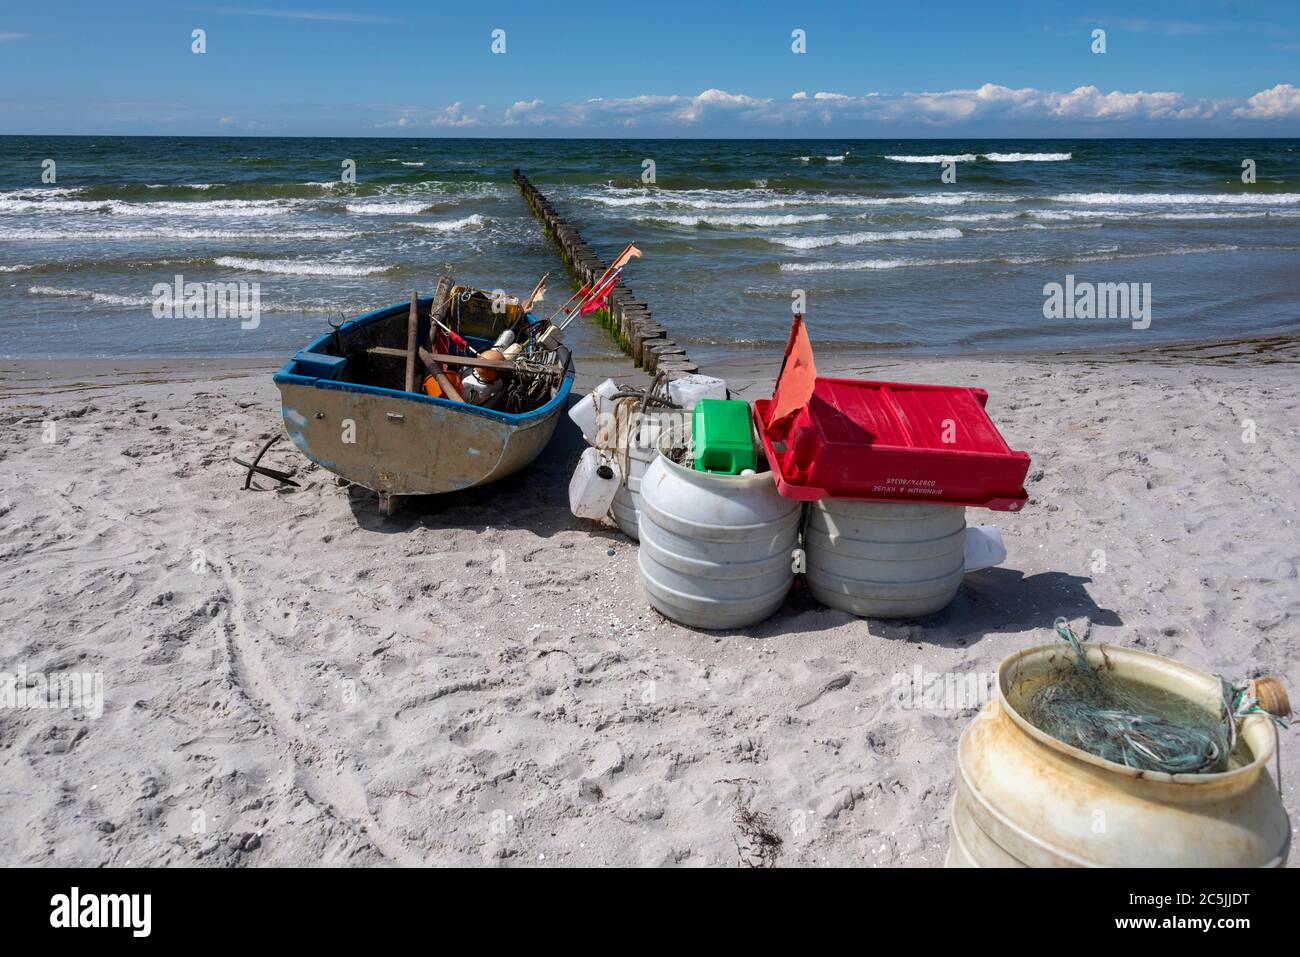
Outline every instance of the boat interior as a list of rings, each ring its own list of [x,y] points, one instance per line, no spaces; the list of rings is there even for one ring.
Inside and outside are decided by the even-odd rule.
[[[410,305],[401,304],[345,322],[294,356],[290,371],[294,374],[405,392],[406,351]],[[501,334],[510,329],[518,340],[536,322],[515,302],[496,302],[491,293],[456,285],[439,318],[480,353],[490,348]],[[560,370],[544,387],[513,388],[505,395],[499,411],[518,414],[534,410],[555,395],[570,365],[567,351],[563,348],[561,354],[549,353],[546,361]],[[418,301],[418,345],[423,349],[451,355],[467,355],[466,351],[444,337],[439,337],[439,350],[435,350],[433,332],[438,331],[429,317],[435,300],[431,297]],[[417,392],[425,376],[425,368],[417,359]],[[524,378],[516,373],[507,373],[511,377]]]

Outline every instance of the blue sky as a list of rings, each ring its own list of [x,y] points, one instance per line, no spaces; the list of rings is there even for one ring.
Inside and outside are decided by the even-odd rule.
[[[1294,3],[1004,3],[715,3],[650,0],[615,4],[364,2],[360,0],[251,0],[245,3],[4,1],[0,6],[0,133],[228,135],[599,136],[985,136],[1300,135],[1300,4]],[[191,52],[194,29],[206,30],[206,53]],[[1091,32],[1106,30],[1106,53],[1093,53]],[[806,53],[791,51],[794,29],[806,32]],[[494,29],[505,30],[505,53],[491,52]]]

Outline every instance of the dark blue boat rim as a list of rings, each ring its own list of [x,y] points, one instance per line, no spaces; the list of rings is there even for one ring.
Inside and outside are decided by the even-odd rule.
[[[275,372],[273,380],[277,385],[288,383],[310,387],[394,398],[412,402],[430,404],[465,413],[478,415],[515,426],[524,425],[535,419],[549,415],[557,406],[566,402],[571,390],[575,374],[571,363],[555,396],[544,405],[527,413],[513,414],[426,395],[299,374],[291,370],[297,363],[296,357],[290,359]],[[382,308],[344,322],[340,329],[355,325],[365,325],[410,309],[408,302]],[[319,337],[299,352],[323,352],[335,334],[331,331]],[[420,306],[432,305],[432,297],[419,299]]]

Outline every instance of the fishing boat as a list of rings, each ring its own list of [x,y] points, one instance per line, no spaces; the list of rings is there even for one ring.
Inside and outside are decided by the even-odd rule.
[[[540,346],[547,323],[528,312],[532,297],[522,303],[457,285],[445,277],[433,296],[387,307],[344,322],[299,351],[274,374],[281,395],[283,420],[288,436],[307,457],[349,482],[377,492],[381,514],[390,515],[401,497],[451,492],[497,481],[528,466],[549,443],[571,391],[574,375],[571,353],[564,345]],[[493,381],[486,389],[479,376]],[[504,353],[493,348],[509,342]]]

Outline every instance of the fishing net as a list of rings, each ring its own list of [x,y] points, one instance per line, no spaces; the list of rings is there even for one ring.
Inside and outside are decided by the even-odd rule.
[[[1115,675],[1105,663],[1096,667],[1085,654],[1080,641],[1062,617],[1054,622],[1058,636],[1069,644],[1074,654],[1064,656],[1047,674],[1016,675],[1010,690],[1021,716],[1056,739],[1103,758],[1136,769],[1177,774],[1217,773],[1228,770],[1237,741],[1237,720],[1246,714],[1260,712],[1257,701],[1248,695],[1245,685],[1233,685],[1220,678],[1218,700],[1196,701]]]

